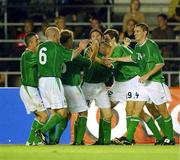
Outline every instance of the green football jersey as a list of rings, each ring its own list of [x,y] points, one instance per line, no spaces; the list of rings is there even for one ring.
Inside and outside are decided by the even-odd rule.
[[[56,77],[60,78],[62,70],[61,71],[62,65],[63,63],[71,60],[72,58],[72,50],[64,48],[63,46],[54,42],[50,41],[47,41],[39,45],[38,50],[38,71],[39,77]]]
[[[37,87],[38,85],[38,72],[37,63],[38,65],[37,53],[33,53],[32,51],[28,50],[24,51],[24,52],[21,57],[21,61],[20,65],[21,69],[21,80],[23,85],[28,86]]]
[[[164,61],[161,55],[160,50],[157,44],[153,41],[149,39],[147,39],[143,45],[136,44],[135,49],[136,54],[132,56],[132,59],[139,64],[140,68],[140,72],[141,76],[144,75],[150,71],[156,66],[154,65],[160,64],[164,64]],[[164,82],[164,78],[163,75],[162,70],[159,70],[159,71],[152,75],[149,79],[151,81],[162,82],[160,83]]]
[[[62,75],[61,79],[63,84],[68,85],[75,86],[79,86],[81,82],[81,78],[80,73],[83,67],[89,67],[91,65],[91,61],[87,58],[80,55],[72,61],[71,62],[67,62],[63,64]]]
[[[123,82],[128,80],[136,76],[137,75],[139,75],[140,70],[138,65],[136,63],[132,62],[133,63],[123,62],[115,62],[114,65],[113,73],[114,73],[115,80],[119,82]],[[114,49],[112,54],[111,57],[123,57],[135,54],[135,53],[131,48],[123,46],[123,45],[118,44],[115,49]]]
[[[106,67],[102,65],[97,62],[94,62],[91,66],[90,68],[85,69],[84,73],[84,77],[83,78],[84,82],[91,83],[105,83],[108,79],[111,74],[111,70]],[[96,55],[100,58],[103,57],[103,54],[99,53]]]

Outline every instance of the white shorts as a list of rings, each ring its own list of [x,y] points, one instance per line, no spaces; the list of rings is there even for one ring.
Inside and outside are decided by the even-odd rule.
[[[111,107],[106,87],[104,83],[87,83],[85,82],[82,87],[82,89],[86,99],[88,105],[90,106],[91,103],[94,99],[95,101],[95,103],[97,107],[102,108],[109,108]]]
[[[65,97],[66,98],[68,107],[71,113],[77,113],[85,111],[89,110],[88,109],[88,107],[83,93],[81,88],[79,87],[81,86],[73,86],[67,85],[63,85],[64,89]]]
[[[135,77],[125,82],[127,83],[126,86],[127,91],[126,92],[126,100],[129,101],[143,101],[144,99],[142,97],[144,93],[144,90],[139,89],[142,84],[138,82],[140,81],[139,80],[140,76],[135,76]]]
[[[28,114],[32,113],[30,112],[34,112],[36,111],[41,112],[46,110],[42,102],[42,99],[41,99],[38,91],[37,88],[32,87],[28,86],[21,85],[20,90],[20,96],[25,106],[27,113]]]
[[[128,87],[128,83],[126,82],[121,82],[115,81],[113,84],[113,85],[108,91],[110,99],[110,101],[111,101],[116,104],[116,103],[121,102],[126,102],[126,96]]]
[[[39,86],[40,92],[45,108],[58,109],[63,108],[67,108],[67,106],[65,104],[64,89],[61,82],[60,78],[52,77],[41,77],[39,80]]]
[[[170,92],[168,86],[163,83],[151,81],[147,81],[146,83],[140,85],[142,86],[139,87],[139,91],[140,91],[144,94],[141,94],[141,99],[144,101],[152,101],[154,104],[159,105],[172,100]]]

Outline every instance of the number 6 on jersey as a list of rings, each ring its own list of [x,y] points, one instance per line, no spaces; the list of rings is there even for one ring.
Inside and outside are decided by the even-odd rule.
[[[47,59],[47,55],[44,53],[48,50],[46,49],[48,48],[44,47],[40,49],[39,54],[39,60],[40,64],[44,65],[45,64],[46,64]]]

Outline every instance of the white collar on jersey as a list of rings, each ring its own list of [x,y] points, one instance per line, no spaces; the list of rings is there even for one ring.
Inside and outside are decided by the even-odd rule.
[[[138,45],[141,47],[146,43],[147,39],[147,37],[144,42],[141,44]]]

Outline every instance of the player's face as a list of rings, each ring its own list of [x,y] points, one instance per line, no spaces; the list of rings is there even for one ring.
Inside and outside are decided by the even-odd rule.
[[[102,38],[101,34],[98,32],[93,32],[91,35],[91,40],[99,40],[97,41],[101,42]]]
[[[103,44],[100,44],[99,52],[100,52],[105,55],[105,56],[109,54],[111,50],[111,48]]]
[[[91,27],[95,29],[99,29],[100,27],[100,23],[96,20],[92,20],[91,23]]]
[[[31,23],[29,22],[25,22],[24,25],[24,29],[25,33],[28,33],[32,31],[33,27]]]
[[[135,10],[138,10],[139,4],[139,0],[133,0],[131,4],[131,8]]]
[[[164,28],[162,27],[166,26],[167,22],[163,17],[159,16],[157,19],[159,27]]]
[[[133,33],[135,25],[133,21],[128,21],[127,26],[127,31],[131,31],[130,32],[132,31]]]
[[[135,27],[134,32],[135,38],[137,42],[144,40],[146,37],[147,32],[145,30],[144,32],[142,28],[138,26],[139,27]]]
[[[39,44],[39,39],[38,35],[36,35],[31,38],[32,45],[36,48]]]

